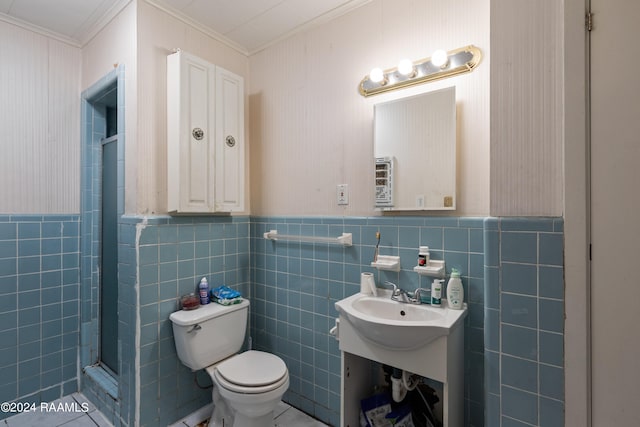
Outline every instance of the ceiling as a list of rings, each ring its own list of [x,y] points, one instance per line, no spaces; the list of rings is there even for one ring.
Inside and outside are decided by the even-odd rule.
[[[372,0],[137,0],[147,2],[166,11],[191,24],[246,54],[258,51],[272,43],[319,22],[332,19]],[[32,28],[80,46],[87,42],[122,9],[133,0],[0,0],[0,19]]]

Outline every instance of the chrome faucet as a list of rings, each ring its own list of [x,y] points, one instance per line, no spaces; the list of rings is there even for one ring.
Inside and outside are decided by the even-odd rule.
[[[384,285],[393,287],[392,288],[391,300],[396,301],[403,303],[408,303],[412,302],[408,294],[405,290],[401,289],[395,284],[391,282],[385,280]]]
[[[397,285],[389,281],[385,281],[383,284],[384,286],[388,286],[392,287],[392,295],[395,294],[398,288]]]
[[[421,295],[423,293],[429,293],[430,296],[431,290],[429,289],[422,288],[418,288],[414,291],[412,299],[411,297],[411,302],[415,304],[422,304]]]

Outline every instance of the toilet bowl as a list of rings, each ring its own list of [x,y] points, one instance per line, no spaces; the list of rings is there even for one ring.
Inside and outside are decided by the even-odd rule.
[[[261,351],[249,350],[238,354],[244,340],[247,322],[249,302],[245,299],[241,303],[229,306],[214,304],[205,305],[195,310],[174,312],[170,316],[173,326],[174,338],[178,355],[182,363],[194,370],[205,369],[212,379],[214,408],[209,427],[274,427],[273,413],[289,385],[289,373],[283,360],[275,355]]]
[[[232,410],[234,418],[233,427],[260,427],[273,426],[273,413],[289,385],[289,375],[285,364],[279,357],[265,352],[251,350],[231,357],[218,364],[206,368],[220,396]],[[212,419],[217,419],[214,408],[214,415]]]

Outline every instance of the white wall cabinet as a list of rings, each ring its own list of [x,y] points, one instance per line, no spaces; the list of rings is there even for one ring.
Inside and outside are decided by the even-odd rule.
[[[244,151],[244,81],[242,77],[184,51],[179,51],[167,57],[167,84],[168,212],[172,214],[205,214],[244,211],[245,170]]]

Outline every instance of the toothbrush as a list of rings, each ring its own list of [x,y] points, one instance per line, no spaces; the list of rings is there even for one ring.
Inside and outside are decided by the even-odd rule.
[[[374,254],[374,262],[377,262],[378,258],[379,251],[379,247],[380,239],[381,235],[379,231],[377,231],[376,234],[377,243],[376,244]]]

